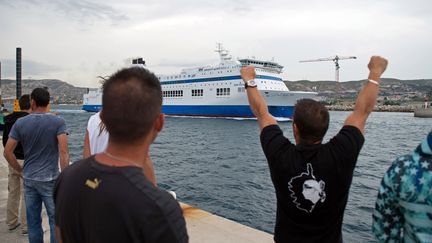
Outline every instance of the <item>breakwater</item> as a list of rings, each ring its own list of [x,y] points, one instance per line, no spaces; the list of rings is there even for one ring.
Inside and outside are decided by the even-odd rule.
[[[376,112],[413,112],[416,108],[416,106],[410,105],[405,106],[385,105],[379,105],[374,107],[373,111]],[[341,105],[327,105],[326,107],[331,111],[352,111],[354,108],[354,104],[343,104]]]

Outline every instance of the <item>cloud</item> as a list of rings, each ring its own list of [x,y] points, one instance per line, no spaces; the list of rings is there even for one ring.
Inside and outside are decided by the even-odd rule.
[[[22,78],[35,77],[46,77],[53,72],[57,72],[63,70],[60,67],[46,64],[35,61],[29,60],[22,60]],[[16,76],[16,60],[12,59],[0,59],[2,70],[2,78],[4,79],[8,78],[9,79],[14,79]]]
[[[43,9],[47,12],[51,13],[53,12],[65,16],[68,21],[72,20],[81,24],[91,24],[98,21],[105,20],[109,20],[114,26],[128,19],[127,15],[108,5],[94,1],[86,0],[53,0],[49,1],[37,0],[16,0],[14,1],[0,1],[0,4],[15,8],[16,10],[23,9],[30,9],[34,8]]]
[[[287,79],[334,79],[334,63],[298,63],[302,59],[310,59],[326,57],[338,54],[359,56],[357,60],[341,62],[341,81],[363,78],[368,57],[374,53],[388,57],[391,64],[386,75],[399,78],[430,78],[432,74],[428,66],[431,47],[428,41],[432,38],[432,17],[427,11],[432,4],[425,0],[410,2],[399,0],[330,1],[258,0],[122,0],[66,0],[62,1],[22,0],[10,1],[0,0],[0,36],[5,36],[0,47],[0,59],[14,59],[14,47],[21,46],[25,53],[22,60],[32,60],[38,64],[46,65],[46,72],[35,72],[48,78],[58,78],[75,84],[95,86],[95,77],[110,74],[124,65],[122,60],[139,55],[145,59],[149,68],[155,72],[162,74],[179,72],[181,68],[213,64],[219,59],[213,51],[215,42],[222,42],[234,57],[254,56],[268,60],[274,57],[285,69]],[[14,64],[9,74],[14,72]]]

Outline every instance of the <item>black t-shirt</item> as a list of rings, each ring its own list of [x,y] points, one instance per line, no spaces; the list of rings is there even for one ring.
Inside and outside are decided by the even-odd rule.
[[[276,124],[264,128],[261,133],[261,143],[269,164],[272,180],[276,191],[277,201],[277,214],[274,238],[276,242],[342,242],[342,236],[341,229],[344,211],[347,201],[354,170],[358,155],[364,142],[364,137],[358,128],[351,126],[344,126],[337,135],[325,144],[303,145],[295,145],[285,138],[281,129]]]
[[[159,243],[174,242],[188,242],[188,238],[185,221],[178,203],[170,194],[152,185],[146,178],[140,168],[131,166],[123,167],[113,167],[99,164],[93,156],[87,159],[79,161],[66,168],[61,174],[57,181],[54,194],[55,204],[55,223],[61,230],[63,243],[74,242],[84,243],[131,242]]]
[[[4,148],[6,144],[9,136],[9,134],[13,126],[18,119],[25,116],[29,115],[29,113],[27,112],[14,112],[4,117],[4,124],[2,140]],[[24,151],[21,142],[18,142],[18,143],[14,151],[14,153],[17,159],[24,160]]]

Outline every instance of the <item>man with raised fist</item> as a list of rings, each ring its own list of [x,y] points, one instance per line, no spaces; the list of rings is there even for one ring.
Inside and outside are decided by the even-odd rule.
[[[257,87],[246,85],[256,78],[254,67],[250,66],[241,68],[241,75],[246,87],[250,108],[257,118],[261,131],[261,144],[269,165],[272,180],[276,191],[277,203],[276,225],[274,235],[275,242],[342,242],[342,234],[341,230],[344,211],[347,203],[349,191],[357,158],[364,142],[365,123],[375,104],[379,90],[380,78],[387,66],[387,60],[378,56],[372,56],[368,65],[369,76],[358,96],[354,110],[347,118],[344,125],[337,135],[328,142],[323,144],[322,140],[329,126],[329,114],[327,109],[319,102],[309,99],[301,99],[296,103],[293,118],[292,127],[295,140],[295,144],[285,137],[277,122],[268,111],[267,104]]]

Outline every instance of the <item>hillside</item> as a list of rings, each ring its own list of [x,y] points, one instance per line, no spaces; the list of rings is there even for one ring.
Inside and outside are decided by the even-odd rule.
[[[405,80],[389,79],[384,78],[381,83],[380,92],[380,98],[383,99],[398,101],[420,101],[424,100],[424,97],[432,93],[432,79]],[[305,80],[301,80],[299,81],[284,81],[290,90],[297,91],[315,91],[319,93],[319,96],[326,98],[333,98],[340,97],[347,100],[352,100],[356,98],[358,93],[366,80],[359,81],[339,82],[339,88],[337,83],[333,81],[315,81],[313,82]]]
[[[380,100],[387,100],[400,102],[419,101],[423,101],[427,95],[432,96],[432,79],[407,80],[389,79],[383,79],[381,85]],[[350,101],[354,100],[365,81],[352,81],[339,83],[339,89],[337,83],[333,81],[313,81],[301,80],[299,81],[284,81],[290,90],[295,91],[316,91],[324,99],[334,99],[336,98]],[[35,87],[48,87],[52,97],[52,103],[57,104],[82,104],[82,96],[87,92],[87,88],[77,87],[60,80],[52,79],[35,80],[31,79],[25,79],[22,83],[22,94],[30,93]],[[15,80],[6,79],[1,82],[3,98],[14,98],[16,93],[15,88]]]
[[[60,80],[50,79],[38,80],[26,79],[22,81],[22,94],[29,94],[34,88],[41,87],[48,87],[51,95],[51,102],[55,104],[82,104],[82,100],[83,94],[87,93],[87,88],[76,87]],[[16,80],[5,79],[7,80],[1,80],[2,94],[3,98],[15,98],[16,94]]]

